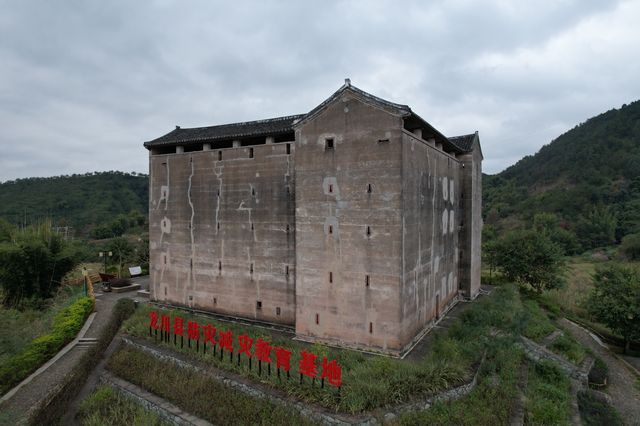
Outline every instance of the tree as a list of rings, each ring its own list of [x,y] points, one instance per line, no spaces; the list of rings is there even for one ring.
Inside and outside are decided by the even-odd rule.
[[[598,321],[604,324],[613,331],[621,335],[625,341],[625,353],[628,352],[631,340],[640,340],[640,270],[615,264],[598,268],[593,278],[595,286],[587,301],[587,307],[590,314]]]
[[[631,234],[623,237],[622,242],[620,247],[620,251],[627,259],[634,260],[640,260],[640,232],[635,234]]]
[[[561,226],[559,218],[554,213],[537,213],[533,219],[533,228],[540,232],[544,232],[551,240],[553,242],[562,248],[565,254],[570,255],[578,253],[580,250],[580,245],[576,236],[573,232]]]
[[[511,231],[496,243],[496,265],[501,268],[506,278],[515,282],[525,288],[530,288],[538,294],[546,290],[561,287],[564,283],[564,278],[561,271],[563,263],[562,250],[557,244],[553,243],[547,235],[532,229]]]
[[[577,228],[578,236],[583,247],[587,249],[610,245],[615,242],[615,233],[617,221],[615,216],[608,207],[601,205],[592,210],[585,216],[581,216],[578,221]]]
[[[13,231],[10,241],[0,242],[0,286],[2,290],[2,303],[6,306],[18,308],[23,300],[34,297],[43,299],[51,296],[61,283],[62,279],[75,265],[75,260],[62,238],[51,231],[51,222],[45,222],[40,225]]]
[[[118,275],[121,275],[121,271],[124,264],[130,261],[131,256],[134,252],[134,248],[130,242],[124,237],[117,237],[112,240],[109,246],[109,250],[113,252],[113,260],[117,263],[118,267]]]

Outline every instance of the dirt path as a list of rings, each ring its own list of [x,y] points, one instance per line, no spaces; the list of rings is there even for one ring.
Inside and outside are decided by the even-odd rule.
[[[635,386],[636,377],[606,348],[602,347],[599,343],[595,341],[587,331],[571,322],[561,318],[560,322],[580,343],[589,348],[607,364],[609,368],[609,383],[605,392],[609,394],[612,398],[614,407],[617,409],[626,425],[630,425],[635,426],[640,425],[640,391]]]

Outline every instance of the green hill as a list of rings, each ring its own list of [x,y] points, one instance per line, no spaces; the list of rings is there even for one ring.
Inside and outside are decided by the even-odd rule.
[[[97,226],[111,223],[118,215],[128,215],[132,212],[138,212],[146,217],[148,206],[148,175],[112,171],[43,178],[28,178],[0,183],[0,217],[16,225],[36,223],[47,218],[51,218],[55,226],[73,226],[76,235],[87,235]]]
[[[497,175],[484,176],[484,205],[485,223],[499,230],[507,229],[529,224],[537,213],[554,213],[561,227],[575,234],[582,245],[582,250],[618,242],[624,235],[640,232],[640,100],[617,109],[613,109],[590,119],[560,136],[534,155],[526,157]]]

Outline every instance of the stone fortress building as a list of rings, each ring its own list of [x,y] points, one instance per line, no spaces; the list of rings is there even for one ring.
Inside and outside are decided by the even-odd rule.
[[[144,144],[150,155],[150,229],[151,299],[156,302],[293,327],[298,338],[400,355],[407,351],[457,299],[474,299],[480,290],[481,188],[481,150],[477,133],[455,137],[446,137],[406,106],[386,101],[354,87],[348,79],[340,89],[307,114],[199,128],[179,128]]]

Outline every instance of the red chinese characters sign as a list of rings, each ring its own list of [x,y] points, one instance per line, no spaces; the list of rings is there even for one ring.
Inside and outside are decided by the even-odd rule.
[[[239,366],[243,356],[249,360],[249,370],[252,365],[251,361],[254,356],[258,363],[258,375],[262,374],[262,364],[265,363],[268,367],[268,374],[271,374],[271,365],[274,360],[279,378],[282,369],[289,379],[292,365],[292,351],[280,346],[274,346],[269,342],[261,338],[255,340],[246,334],[238,335],[235,349],[233,332],[229,330],[225,331],[219,330],[211,324],[202,325],[193,320],[188,320],[185,327],[185,319],[175,316],[172,323],[170,316],[152,311],[149,315],[149,334],[157,336],[159,330],[161,334],[161,340],[169,343],[171,331],[174,334],[173,343],[177,344],[176,337],[181,336],[181,347],[183,346],[185,334],[190,348],[192,340],[196,342],[196,350],[199,350],[201,339],[204,353],[210,346],[215,356],[218,348],[221,361],[225,351],[229,353],[229,360],[233,361],[234,352]],[[339,388],[342,384],[342,370],[337,361],[323,357],[321,362],[318,362],[318,356],[311,352],[303,350],[300,354],[297,366],[301,384],[305,376],[313,380],[319,378],[323,387],[325,378],[329,384]]]

